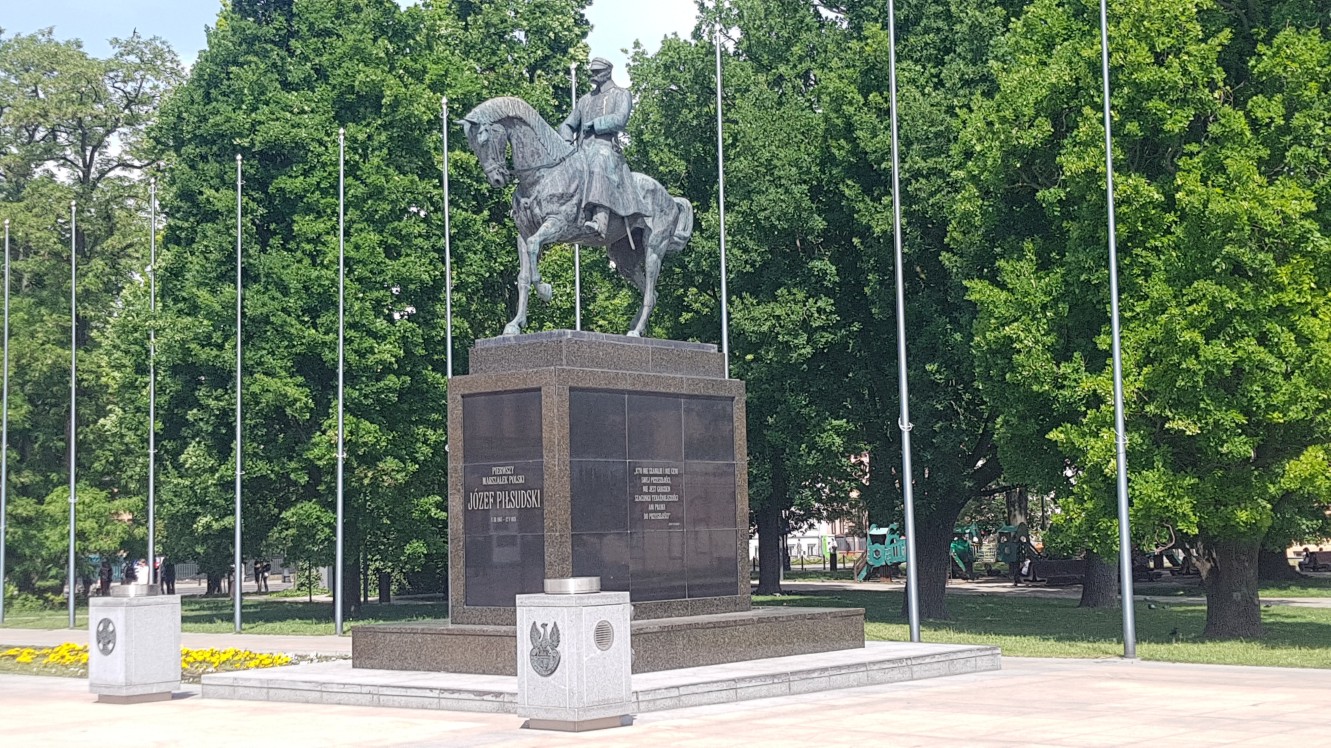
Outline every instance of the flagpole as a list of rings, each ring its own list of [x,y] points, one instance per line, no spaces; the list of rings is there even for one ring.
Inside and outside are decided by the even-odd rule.
[[[1110,280],[1113,375],[1117,468],[1117,498],[1118,502],[1120,581],[1124,646],[1124,659],[1136,659],[1136,643],[1127,470],[1126,465],[1126,438],[1124,409],[1117,258],[1110,90],[1107,9],[1106,0],[1100,0],[1100,15],[1102,51],[1103,108],[1105,139],[1108,241]]]
[[[241,544],[242,536],[241,491],[242,487],[242,341],[241,337],[243,284],[242,271],[242,156],[237,153],[236,160],[236,329],[235,418],[234,533],[233,566],[233,616],[235,633],[240,633],[242,628],[242,609],[243,569]]]
[[[335,605],[335,633],[340,637],[344,634],[343,621],[344,596],[343,588],[344,500],[344,424],[345,320],[345,128],[339,128],[339,157],[338,212],[339,244],[338,375],[336,510],[336,548],[334,593]]]
[[[902,444],[904,519],[907,550],[907,603],[910,637],[912,642],[921,642],[919,609],[918,574],[914,515],[910,433],[912,428],[909,416],[908,395],[908,379],[904,291],[904,271],[900,187],[900,171],[895,36],[895,13],[893,0],[888,0],[889,42],[889,76],[891,125],[892,181],[896,290],[896,303],[900,413],[898,424],[902,435]]]
[[[68,622],[70,630],[76,627],[75,610],[76,573],[75,569],[76,519],[76,378],[77,369],[76,346],[77,339],[76,296],[77,264],[76,259],[76,201],[70,201],[71,235],[70,239],[71,253],[71,358],[70,391],[69,452],[69,508],[68,599]]]
[[[442,176],[444,193],[445,255],[446,286],[445,290],[446,306],[446,376],[450,381],[453,374],[453,344],[452,299],[451,245],[450,202],[448,120],[448,101],[445,95],[441,100],[441,136],[443,152]]]
[[[723,84],[721,56],[720,4],[718,0],[718,16],[714,39],[716,76],[717,159],[718,167],[718,206],[719,228],[722,347],[725,378],[729,378],[730,373],[729,358],[728,303],[726,253],[725,192],[724,152],[723,145],[723,121],[722,98]]]
[[[4,304],[2,376],[3,384],[0,388],[3,393],[0,397],[0,624],[4,624],[4,595],[6,575],[5,558],[7,530],[7,501],[8,399],[9,363],[9,316],[10,262],[9,239],[10,219],[5,219],[4,224]]]
[[[155,308],[156,292],[155,280],[156,276],[156,178],[150,179],[150,257],[149,269],[150,291],[149,354],[149,421],[148,450],[149,456],[148,487],[148,583],[153,584],[157,582],[155,571],[155,453],[155,338],[156,312]]]
[[[581,299],[581,278],[580,245],[575,243],[574,248],[575,292],[575,330],[582,330]],[[577,80],[576,75],[577,61],[570,63],[571,112],[577,108]]]

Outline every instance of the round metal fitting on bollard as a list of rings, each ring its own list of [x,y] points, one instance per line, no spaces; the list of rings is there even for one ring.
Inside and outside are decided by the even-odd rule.
[[[575,594],[588,594],[599,593],[601,589],[600,577],[569,577],[571,578],[549,579],[544,579],[544,594],[570,595]]]
[[[116,585],[111,588],[111,597],[118,598],[131,598],[156,596],[161,594],[161,590],[159,585],[149,584],[135,584]]]

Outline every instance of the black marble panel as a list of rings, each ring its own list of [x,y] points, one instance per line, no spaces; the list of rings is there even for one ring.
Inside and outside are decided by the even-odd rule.
[[[686,553],[687,597],[692,598],[728,596],[738,594],[738,545],[736,530],[705,530],[686,532]]]
[[[574,576],[600,576],[602,591],[630,591],[630,537],[627,532],[581,533],[572,534],[572,567]]]
[[[570,441],[570,459],[626,459],[627,441],[627,428],[626,393],[571,389],[569,395]]]
[[[676,530],[684,529],[684,464],[679,462],[645,461],[628,461],[627,482],[629,505],[629,528],[634,532]]]
[[[727,398],[689,397],[683,399],[683,426],[684,460],[695,460],[733,462],[735,458],[733,414],[733,400]]]
[[[465,533],[469,535],[482,534],[544,533],[544,491],[542,462],[517,462],[492,465],[464,465],[463,489],[466,514],[464,522]]]
[[[494,463],[538,460],[542,459],[541,395],[539,390],[468,395],[463,397],[463,463]]]
[[[685,528],[690,530],[737,529],[736,494],[736,468],[734,462],[686,462],[684,471],[685,475],[683,483]]]
[[[628,476],[628,463],[622,460],[570,460],[571,528],[573,533],[590,532],[623,532],[629,529],[630,502]]]
[[[515,594],[542,593],[545,574],[544,534],[487,534],[466,536],[466,604],[470,606],[515,607]]]
[[[687,593],[685,570],[685,533],[681,531],[634,532],[631,536],[631,599],[635,601],[683,599]]]
[[[681,397],[662,395],[645,395],[629,394],[627,400],[628,430],[628,460],[682,461],[683,453]]]

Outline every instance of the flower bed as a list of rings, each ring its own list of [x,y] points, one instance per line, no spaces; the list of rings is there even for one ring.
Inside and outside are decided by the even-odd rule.
[[[0,672],[9,672],[72,677],[86,677],[88,665],[88,646],[74,643],[65,643],[56,647],[46,648],[16,647],[0,650]],[[198,682],[202,675],[209,673],[266,668],[325,658],[254,652],[240,649],[199,649],[181,648],[182,681]]]

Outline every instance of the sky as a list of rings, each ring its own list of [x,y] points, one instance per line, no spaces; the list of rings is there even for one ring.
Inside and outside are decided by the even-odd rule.
[[[219,0],[0,0],[0,26],[7,36],[16,33],[28,33],[50,26],[54,26],[56,38],[80,38],[91,55],[104,56],[110,51],[106,39],[127,36],[136,29],[145,36],[162,36],[173,46],[184,62],[191,63],[205,43],[204,27],[213,23],[220,5]],[[662,38],[674,32],[686,37],[691,31],[697,16],[695,0],[595,0],[586,13],[594,28],[588,38],[593,56],[605,57],[615,64],[616,78],[622,84],[626,83],[624,49],[630,49],[637,38],[653,53]],[[412,0],[397,0],[404,5]]]

